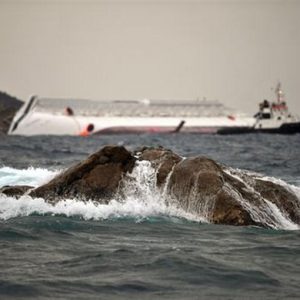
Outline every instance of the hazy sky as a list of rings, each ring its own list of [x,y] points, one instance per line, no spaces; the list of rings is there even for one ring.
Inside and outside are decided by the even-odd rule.
[[[0,89],[25,100],[34,93],[41,96],[101,99],[140,99],[149,98],[162,99],[166,98],[187,99],[203,98],[219,100],[226,104],[247,112],[254,112],[257,108],[257,102],[265,98],[273,98],[272,88],[281,79],[289,106],[300,115],[300,1],[281,0],[241,1],[218,0],[196,1],[175,0],[163,1],[86,1],[0,0]]]

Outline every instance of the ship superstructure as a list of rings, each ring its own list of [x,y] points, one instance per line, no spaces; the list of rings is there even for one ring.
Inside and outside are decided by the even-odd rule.
[[[151,132],[184,132],[217,133],[220,128],[236,126],[251,126],[253,123],[253,118],[248,118],[226,107],[218,101],[196,100],[132,100],[97,101],[69,99],[55,99],[41,98],[34,96],[25,104],[15,117],[10,129],[10,134],[31,135],[47,134],[64,135],[77,135],[85,129],[89,125],[93,124],[93,134],[100,133],[128,133]]]
[[[97,101],[74,99],[53,99],[34,96],[29,99],[16,114],[10,127],[9,134],[24,135],[82,135],[120,133],[169,133],[174,132],[230,134],[256,132],[283,133],[293,133],[300,132],[300,118],[290,114],[279,82],[276,89],[277,100],[272,103],[266,100],[259,104],[259,111],[254,117],[249,117],[225,106],[218,101],[196,100],[108,100]]]

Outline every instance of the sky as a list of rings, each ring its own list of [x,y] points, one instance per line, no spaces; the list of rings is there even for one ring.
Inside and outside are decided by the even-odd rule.
[[[289,107],[294,112],[300,114],[300,57],[300,1],[284,0],[201,0],[137,1],[41,0],[0,0],[0,89],[23,100],[27,100],[33,94],[45,97],[59,97],[96,99],[197,99],[218,100],[229,106],[251,114],[257,110],[259,100],[275,98],[274,88],[280,79]]]

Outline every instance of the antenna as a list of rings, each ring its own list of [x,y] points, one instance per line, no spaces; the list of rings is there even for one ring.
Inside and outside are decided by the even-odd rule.
[[[279,81],[275,90],[275,92],[277,96],[277,102],[280,103],[283,101],[283,93],[281,89],[281,82]]]

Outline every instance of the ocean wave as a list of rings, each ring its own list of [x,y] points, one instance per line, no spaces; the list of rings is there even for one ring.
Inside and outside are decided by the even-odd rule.
[[[151,217],[157,217],[166,216],[186,219],[190,221],[201,222],[207,222],[202,218],[194,215],[174,206],[169,206],[156,199],[151,199],[154,201],[146,202],[142,199],[134,198],[125,199],[121,202],[118,200],[113,200],[108,204],[102,204],[91,201],[82,201],[78,199],[68,199],[59,201],[54,205],[47,202],[42,198],[33,199],[29,196],[23,196],[18,199],[1,195],[0,198],[0,219],[5,220],[17,217],[29,216],[34,214],[43,215],[63,215],[69,217],[80,217],[85,220],[105,220],[110,219],[125,218],[129,217],[133,218],[138,222]]]
[[[17,169],[5,166],[0,169],[0,187],[7,185],[29,185],[35,187],[42,185],[50,180],[60,172],[59,170],[53,171],[47,169],[41,168],[36,168],[30,167],[26,169]]]
[[[204,211],[200,214],[188,212],[181,208],[176,201],[169,201],[167,193],[168,177],[165,187],[161,190],[157,189],[156,178],[156,170],[151,167],[151,163],[147,161],[138,161],[132,173],[128,174],[123,183],[124,185],[122,195],[117,196],[107,204],[103,204],[93,201],[82,201],[82,199],[66,199],[58,201],[53,205],[49,203],[43,198],[36,198],[34,199],[27,195],[22,196],[18,199],[0,194],[0,219],[7,220],[12,218],[28,216],[33,214],[44,215],[63,215],[69,217],[79,217],[85,220],[103,220],[119,218],[132,218],[138,222],[145,219],[155,217],[171,217],[182,218],[190,221],[203,222],[207,222],[207,215]],[[276,205],[262,198],[262,203],[260,208],[256,208],[238,195],[233,195],[241,204],[257,221],[268,225],[272,228],[277,229],[298,230],[299,226],[291,221],[288,217],[281,212]],[[3,166],[0,170],[0,187],[6,185],[30,185],[36,187],[48,181],[60,172],[39,168],[30,168],[21,170]],[[250,174],[254,177],[275,182],[294,192],[300,200],[300,188],[289,184],[279,179],[262,176],[258,174]],[[245,183],[242,177],[243,171],[236,169],[229,169],[225,172],[244,182],[246,186],[249,190],[252,189],[251,183]],[[229,186],[229,193],[232,192]]]
[[[138,167],[128,177],[123,198],[114,199],[108,204],[102,204],[91,201],[81,201],[81,199],[65,199],[57,202],[55,205],[47,203],[43,198],[34,199],[29,196],[25,195],[17,199],[0,194],[0,219],[5,220],[16,217],[28,216],[34,214],[39,214],[43,215],[47,214],[71,216],[79,216],[86,220],[100,220],[116,218],[132,217],[138,221],[149,217],[164,216],[169,216],[183,218],[193,221],[201,222],[205,222],[205,219],[186,212],[181,209],[166,203],[163,196],[157,192],[155,178],[156,177],[155,170],[151,167],[149,162],[140,162]],[[18,185],[25,184],[34,186],[38,186],[48,181],[60,172],[37,168],[30,168],[22,170],[6,167],[0,168],[0,186],[9,185]]]

